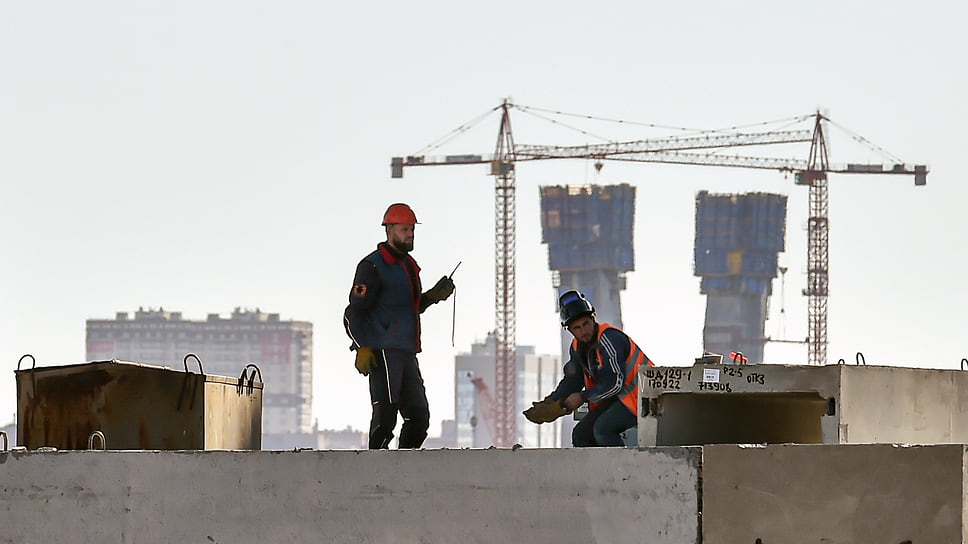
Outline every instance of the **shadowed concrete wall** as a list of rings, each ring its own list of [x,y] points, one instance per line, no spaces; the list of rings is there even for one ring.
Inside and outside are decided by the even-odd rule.
[[[760,364],[756,365],[709,364],[686,367],[642,367],[639,373],[640,413],[638,423],[638,443],[639,447],[716,444],[757,443],[783,444],[788,443],[860,444],[869,443],[954,444],[968,443],[968,371],[839,364],[822,366]]]
[[[714,445],[703,447],[703,540],[703,544],[804,543],[846,544],[965,543],[964,521],[965,445],[901,446],[882,444],[858,445],[817,445],[758,446]]]
[[[610,449],[529,450],[323,451],[281,452],[0,452],[0,542],[189,542],[212,543],[269,542],[489,543],[642,542],[689,544],[698,542],[700,448],[658,448],[649,450]]]

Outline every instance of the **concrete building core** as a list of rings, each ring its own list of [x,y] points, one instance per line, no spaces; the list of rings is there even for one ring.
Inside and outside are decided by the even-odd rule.
[[[777,275],[777,253],[784,251],[787,196],[763,193],[715,195],[702,190],[696,196],[696,213],[694,274],[702,278],[699,291],[707,296],[703,344],[706,351],[726,355],[739,351],[752,363],[762,362],[765,342],[765,323],[773,280]]]

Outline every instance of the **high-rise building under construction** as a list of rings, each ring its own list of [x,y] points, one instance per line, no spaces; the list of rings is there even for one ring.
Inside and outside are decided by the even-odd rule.
[[[625,273],[634,270],[633,230],[634,222],[635,188],[628,184],[615,185],[549,186],[541,187],[541,209],[542,241],[549,246],[549,267],[555,276],[554,283],[559,292],[570,289],[580,290],[590,299],[596,308],[599,321],[622,327],[621,307],[619,294],[626,286]],[[563,345],[571,344],[571,336],[563,330]]]
[[[772,292],[772,281],[777,275],[777,253],[784,251],[787,196],[763,193],[717,195],[702,191],[696,196],[695,275],[701,277],[700,292],[707,296],[703,341],[705,350],[727,356],[731,353],[742,353],[751,363],[762,362],[766,339],[764,334],[769,298]]]

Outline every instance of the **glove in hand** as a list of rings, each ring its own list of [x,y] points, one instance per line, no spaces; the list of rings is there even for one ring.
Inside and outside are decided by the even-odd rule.
[[[539,424],[547,422],[551,422],[567,414],[569,412],[561,405],[560,401],[555,401],[549,397],[539,402],[533,402],[533,407],[522,412],[529,421]]]
[[[426,298],[432,303],[436,303],[447,299],[453,292],[455,288],[455,285],[451,278],[443,275],[432,288],[425,293]]]
[[[356,351],[355,367],[362,375],[367,376],[370,374],[373,366],[376,362],[376,358],[371,348],[365,347],[359,347]]]

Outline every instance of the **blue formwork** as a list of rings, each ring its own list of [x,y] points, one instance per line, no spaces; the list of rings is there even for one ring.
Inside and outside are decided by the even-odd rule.
[[[742,275],[750,277],[771,278],[775,278],[777,274],[777,252],[768,250],[748,250],[743,253],[741,271]]]
[[[549,245],[549,264],[552,270],[616,269],[622,271],[634,270],[634,255],[633,244],[635,188],[627,184],[608,186],[552,186],[540,187],[541,205],[542,240]]]
[[[631,271],[635,269],[634,262],[634,251],[630,248],[619,248],[617,259],[617,269],[621,271]]]
[[[707,191],[700,191],[696,197],[695,275],[705,277],[701,290],[713,289],[717,292],[747,292],[751,293],[768,292],[771,288],[769,282],[762,284],[761,280],[775,278],[777,274],[777,253],[785,250],[786,196],[766,193],[732,194],[712,194]],[[721,281],[705,282],[705,278],[718,278],[726,275],[737,280],[728,282]]]
[[[757,250],[784,251],[786,208],[786,197],[782,195],[759,193],[735,195],[717,195],[702,191],[696,196],[696,247],[735,250],[753,249]]]
[[[748,196],[748,214],[750,218],[750,238],[748,247],[751,249],[773,251],[778,252],[784,250],[786,207],[786,197],[781,195],[757,193]]]
[[[712,248],[704,249],[697,247],[695,250],[695,260],[694,267],[695,275],[700,276],[724,276],[728,275],[728,250]]]

